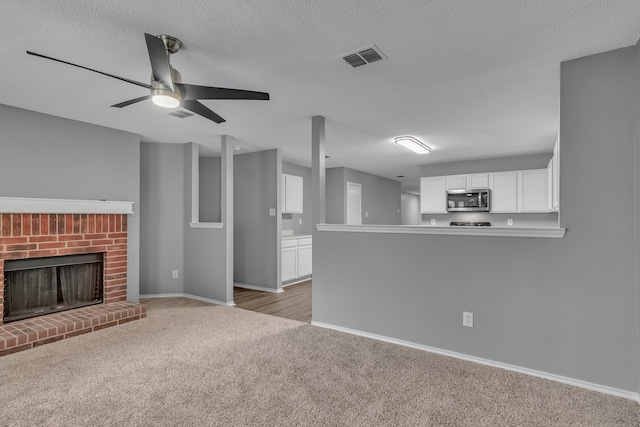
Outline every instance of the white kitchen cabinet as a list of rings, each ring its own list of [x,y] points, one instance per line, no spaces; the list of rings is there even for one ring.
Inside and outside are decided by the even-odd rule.
[[[559,183],[560,179],[559,172],[559,155],[560,157],[559,148],[560,143],[558,138],[554,147],[553,158],[552,157],[553,167],[553,174],[552,197],[552,210],[557,212],[559,209]]]
[[[281,262],[282,266],[281,271],[281,278],[282,282],[292,280],[297,278],[298,251],[297,242],[296,238],[289,240],[283,240],[282,245],[282,251]]]
[[[518,212],[549,212],[547,193],[548,191],[548,182],[547,184],[548,173],[547,168],[530,170],[518,171],[518,201]]]
[[[312,273],[312,238],[307,238],[303,239],[298,239],[298,252],[297,263],[298,261],[297,276],[298,278],[311,275]]]
[[[446,176],[446,190],[461,189],[467,189],[467,175],[454,175],[452,176]]]
[[[553,159],[550,159],[547,168],[547,209],[551,212],[553,209],[553,187],[554,183],[553,178]]]
[[[298,238],[290,238],[282,240],[281,273],[281,279],[282,283],[312,275],[312,237],[300,237]]]
[[[285,174],[282,174],[282,188],[281,190],[283,195],[282,200],[282,213],[303,213],[303,177]]]
[[[489,174],[486,173],[482,174],[475,174],[467,175],[466,179],[467,187],[465,188],[472,189],[484,189],[489,188]]]
[[[442,176],[438,177],[422,177],[420,183],[420,199],[421,213],[425,214],[430,213],[447,213],[446,208],[446,177]]]
[[[491,195],[492,199],[491,204],[491,212],[502,213],[515,213],[517,210],[517,171],[510,171],[508,172],[499,172],[490,174],[491,176]]]

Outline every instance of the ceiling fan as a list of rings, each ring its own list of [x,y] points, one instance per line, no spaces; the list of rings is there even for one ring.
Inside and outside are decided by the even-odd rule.
[[[143,83],[103,72],[83,66],[29,51],[25,51],[27,54],[55,61],[94,72],[149,89],[151,94],[119,103],[110,107],[122,108],[149,99],[159,106],[167,108],[176,108],[180,106],[190,111],[217,123],[226,122],[223,118],[197,100],[225,99],[248,100],[269,100],[269,93],[244,90],[193,85],[182,83],[181,74],[169,64],[170,55],[177,52],[182,46],[182,42],[177,38],[166,35],[155,36],[145,33],[145,37],[151,65],[152,72],[150,84]]]

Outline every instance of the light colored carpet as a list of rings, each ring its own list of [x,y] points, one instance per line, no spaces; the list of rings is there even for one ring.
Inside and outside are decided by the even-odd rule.
[[[299,322],[229,307],[211,306],[183,299],[149,301],[148,318],[0,358],[0,426],[96,426],[100,425],[141,426],[175,425],[268,426],[378,426],[639,426],[640,406],[634,402],[498,369],[315,327]]]

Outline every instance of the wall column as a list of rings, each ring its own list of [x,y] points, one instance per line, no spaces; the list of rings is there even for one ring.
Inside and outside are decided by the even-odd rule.
[[[312,116],[312,199],[313,203],[312,218],[312,233],[315,234],[317,230],[315,224],[326,224],[326,181],[325,158],[325,117],[321,116]]]
[[[226,267],[225,281],[226,297],[225,303],[233,302],[234,262],[234,238],[233,189],[233,138],[228,135],[222,135],[221,142],[221,220],[224,225],[225,235],[224,237],[226,249],[225,251],[226,257],[225,263]]]

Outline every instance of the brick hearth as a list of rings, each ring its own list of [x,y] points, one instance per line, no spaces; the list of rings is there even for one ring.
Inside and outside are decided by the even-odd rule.
[[[127,214],[43,214],[1,213],[0,218],[0,355],[6,354],[72,336],[146,316],[146,310],[139,304],[125,302],[127,290]],[[23,259],[88,253],[104,253],[104,304],[47,315],[3,325],[4,293],[4,261],[10,259]]]

